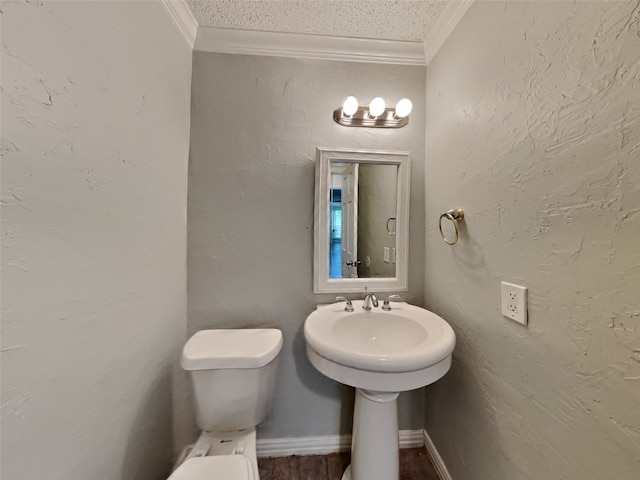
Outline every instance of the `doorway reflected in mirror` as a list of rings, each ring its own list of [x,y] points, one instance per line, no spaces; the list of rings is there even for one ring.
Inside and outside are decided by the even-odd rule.
[[[341,263],[341,247],[342,223],[341,187],[332,185],[330,192],[330,271],[329,278],[342,278]]]

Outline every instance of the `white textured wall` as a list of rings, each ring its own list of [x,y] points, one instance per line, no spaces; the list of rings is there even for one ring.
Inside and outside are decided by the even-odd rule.
[[[427,70],[426,209],[426,304],[451,322],[459,340],[450,374],[426,390],[426,426],[455,480],[635,480],[640,472],[640,2],[475,2]],[[527,329],[500,316],[500,280],[528,286],[530,323]],[[452,207],[465,208],[465,226],[460,243],[451,249],[440,240],[437,227],[438,213]]]
[[[192,131],[189,183],[189,334],[203,328],[275,326],[283,330],[284,341],[273,413],[257,434],[263,438],[326,435],[350,432],[351,408],[348,389],[324,377],[310,365],[304,352],[303,322],[318,304],[332,301],[336,295],[313,295],[313,207],[316,146],[328,146],[411,151],[412,173],[409,291],[404,298],[422,304],[424,250],[424,114],[425,68],[207,53],[195,52],[193,72]],[[394,102],[407,95],[417,106],[407,127],[399,129],[344,128],[333,121],[332,113],[350,93],[367,102],[378,94]],[[421,390],[401,397],[400,418],[401,428],[422,428],[424,402]]]
[[[159,2],[2,2],[2,478],[8,480],[61,479],[70,480],[165,479],[171,464],[171,369],[186,333],[186,214],[191,52]]]

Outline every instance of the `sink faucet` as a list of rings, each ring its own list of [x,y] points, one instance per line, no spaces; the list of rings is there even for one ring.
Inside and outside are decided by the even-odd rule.
[[[366,292],[363,303],[362,307],[365,311],[369,311],[374,307],[378,307],[378,302],[377,298],[373,292],[367,292],[367,287],[365,287],[365,292]]]

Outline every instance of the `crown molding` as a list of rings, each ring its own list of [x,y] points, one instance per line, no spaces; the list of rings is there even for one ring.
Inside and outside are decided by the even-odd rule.
[[[189,8],[184,0],[159,0],[175,24],[178,28],[189,45],[193,49],[198,28],[198,24]]]
[[[424,41],[424,47],[425,63],[427,66],[433,58],[470,7],[474,2],[474,0],[449,0],[442,12],[435,22],[434,26],[427,36]]]
[[[286,57],[327,60],[408,65],[425,65],[424,46],[421,42],[369,39],[290,33],[233,29],[199,26],[197,33],[194,51]]]
[[[424,42],[371,39],[277,32],[246,30],[199,26],[185,0],[159,0],[191,48],[196,51],[330,60],[407,65],[428,65],[475,0],[449,0]]]

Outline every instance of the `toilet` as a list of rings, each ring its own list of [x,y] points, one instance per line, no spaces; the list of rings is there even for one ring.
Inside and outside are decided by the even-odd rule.
[[[202,433],[185,459],[170,476],[168,480],[259,480],[257,460],[255,427],[265,418],[271,408],[279,354],[283,343],[280,329],[254,329],[220,330],[200,330],[190,338],[184,346],[181,364],[183,369],[190,372],[194,396],[196,419]]]

